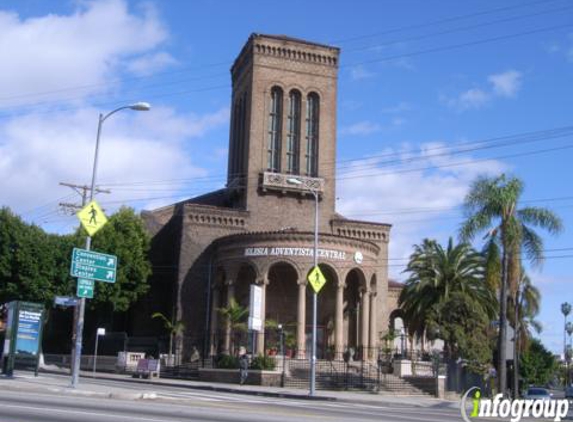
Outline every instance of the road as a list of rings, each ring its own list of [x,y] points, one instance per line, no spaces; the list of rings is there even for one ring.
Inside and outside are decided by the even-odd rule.
[[[77,396],[66,394],[25,393],[13,391],[5,391],[0,394],[0,422],[137,422],[210,421],[247,421],[251,422],[312,421],[316,420],[338,422],[336,421],[421,422],[444,422],[461,420],[459,413],[451,409],[436,409],[397,407],[385,405],[301,400],[272,398],[203,391],[174,391],[162,391],[159,400],[125,400]]]

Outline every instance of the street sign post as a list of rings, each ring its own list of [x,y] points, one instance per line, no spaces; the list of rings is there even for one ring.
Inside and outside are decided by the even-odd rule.
[[[82,278],[78,278],[77,283],[77,290],[76,295],[81,298],[85,298],[92,299],[94,295],[94,280],[86,279]]]
[[[113,255],[109,255],[86,250],[85,249],[73,248],[71,269],[70,272],[71,276],[81,278],[111,283],[115,283],[116,279],[117,263],[117,257]]]

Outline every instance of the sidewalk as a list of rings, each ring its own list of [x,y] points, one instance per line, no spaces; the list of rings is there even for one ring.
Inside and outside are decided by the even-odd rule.
[[[33,372],[17,371],[13,378],[0,377],[0,389],[17,391],[40,392],[132,400],[151,399],[162,399],[162,387],[209,391],[291,399],[332,401],[382,405],[392,407],[443,408],[458,408],[460,402],[441,400],[429,397],[385,395],[365,392],[343,391],[328,391],[318,390],[314,397],[310,397],[307,390],[291,388],[270,387],[219,383],[212,383],[197,381],[169,379],[156,379],[148,380],[136,379],[124,374],[97,373],[95,380],[90,372],[82,372],[78,387],[74,390],[70,386],[71,377],[66,374],[60,374],[41,372],[38,377],[34,377]],[[135,392],[133,386],[142,386]],[[101,381],[115,381],[106,384]],[[126,383],[124,388],[118,383]]]

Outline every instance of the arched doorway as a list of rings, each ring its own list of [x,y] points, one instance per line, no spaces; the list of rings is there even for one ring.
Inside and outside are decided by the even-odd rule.
[[[343,302],[344,300],[343,315],[344,320],[343,325],[343,337],[345,348],[355,358],[359,358],[362,347],[365,343],[362,338],[363,328],[364,323],[362,314],[364,310],[362,306],[362,296],[366,291],[366,282],[364,274],[361,270],[356,268],[351,270],[347,275],[345,281],[346,287],[344,291]]]
[[[317,359],[333,359],[335,351],[335,321],[336,297],[338,285],[338,277],[336,271],[330,266],[326,264],[318,264],[327,281],[317,295]],[[309,290],[311,295],[310,300],[307,300],[307,319],[308,323],[307,328],[307,332],[312,336],[312,293],[314,292],[309,285]],[[309,346],[306,350],[310,350]]]
[[[265,303],[265,350],[269,350],[272,353],[280,353],[280,346],[279,325],[284,332],[284,340],[285,354],[289,355],[294,355],[296,347],[297,313],[298,295],[298,284],[299,275],[297,270],[291,263],[285,262],[278,262],[271,265],[268,271],[268,285],[266,286]]]

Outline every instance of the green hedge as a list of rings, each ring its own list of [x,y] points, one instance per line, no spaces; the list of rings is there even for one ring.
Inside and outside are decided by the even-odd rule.
[[[254,358],[253,359],[250,366],[252,369],[263,370],[274,370],[276,366],[276,362],[274,358],[267,356],[266,356],[259,355]]]
[[[238,369],[239,367],[239,359],[236,357],[230,355],[224,354],[222,354],[217,357],[216,364],[217,368],[226,369]]]

